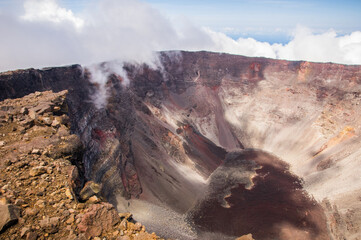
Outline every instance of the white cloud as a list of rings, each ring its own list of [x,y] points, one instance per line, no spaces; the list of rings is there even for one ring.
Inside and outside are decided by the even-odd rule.
[[[302,27],[298,27],[294,33],[294,37],[288,44],[284,45],[273,46],[273,48],[276,53],[278,58],[293,60],[306,60],[320,62],[333,62],[351,64],[361,64],[361,32],[353,32],[352,34],[344,36],[337,36],[336,32],[332,30],[321,34],[314,34],[309,29]]]
[[[46,21],[56,23],[62,23],[68,21],[72,23],[76,28],[81,28],[85,22],[80,18],[75,17],[72,11],[61,7],[57,4],[56,0],[24,0],[24,6],[25,14],[21,17],[25,20],[30,21]]]
[[[304,60],[318,62],[331,62],[347,64],[361,64],[361,32],[354,32],[349,35],[342,36],[338,36],[335,31],[331,30],[321,34],[315,34],[309,28],[298,26],[294,31],[292,40],[287,44],[270,44],[266,42],[260,42],[250,38],[239,38],[238,40],[234,40],[222,33],[207,30],[209,35],[213,39],[214,45],[209,49],[224,52],[249,56],[264,57],[291,60]]]
[[[275,58],[277,57],[276,53],[273,48],[269,43],[256,41],[255,39],[249,38],[239,38],[238,40],[234,40],[226,35],[222,33],[213,31],[209,29],[206,30],[213,42],[213,46],[210,47],[210,50],[224,52],[244,55],[251,56]]]
[[[129,59],[139,61],[152,59],[152,51],[156,50],[168,45],[172,40],[172,38],[176,39],[176,31],[167,19],[156,10],[145,4],[138,1],[130,0],[103,0],[86,13],[86,24],[83,29],[83,33],[81,37],[85,48],[91,55],[92,61],[104,60],[123,59]]]
[[[361,32],[356,32],[343,36],[338,36],[333,30],[320,34],[315,34],[308,28],[297,27],[292,39],[288,44],[271,44],[257,41],[251,38],[241,38],[235,40],[222,33],[199,27],[195,25],[186,19],[176,19],[172,21],[148,4],[135,0],[98,0],[95,4],[84,10],[82,16],[78,16],[70,10],[63,7],[55,0],[24,0],[22,5],[23,11],[13,11],[6,13],[0,13],[0,31],[2,35],[0,39],[0,71],[19,68],[51,66],[76,63],[85,64],[117,59],[154,62],[153,52],[163,50],[204,50],[225,52],[250,56],[260,56],[285,59],[343,63],[350,64],[361,64]]]

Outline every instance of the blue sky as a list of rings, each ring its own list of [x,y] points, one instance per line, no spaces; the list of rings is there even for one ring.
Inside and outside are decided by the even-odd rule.
[[[260,41],[265,41],[271,43],[287,43],[292,37],[292,33],[298,25],[310,28],[315,33],[321,33],[331,29],[341,36],[352,32],[361,30],[361,0],[249,0],[185,0],[181,1],[177,0],[141,0],[158,10],[164,15],[176,22],[180,18],[185,18],[194,24],[200,27],[207,27],[215,31],[223,32],[234,39],[241,37],[250,37]],[[93,2],[98,0],[58,0],[59,4],[71,10],[75,13],[80,13]],[[20,0],[0,0],[0,9],[11,5]]]
[[[77,63],[88,64],[115,59],[123,61],[134,61],[154,63],[154,52],[169,50],[205,51],[222,52],[250,56],[292,60],[304,60],[318,62],[331,62],[347,64],[361,64],[361,0],[325,1],[297,0],[185,0],[181,1],[169,0],[165,1],[159,0],[0,0],[0,67],[0,71],[21,68],[52,66]]]
[[[170,0],[165,1],[159,0],[145,0],[150,4],[172,18],[182,16],[186,17],[199,26],[205,26],[217,31],[221,31],[234,38],[243,37],[252,37],[260,41],[277,42],[285,43],[290,40],[290,35],[297,25],[301,25],[310,28],[315,32],[323,32],[331,29],[335,30],[338,34],[347,34],[354,31],[361,30],[361,0],[320,0],[316,1],[306,0],[227,0],[220,1],[214,0],[186,0],[182,1]]]

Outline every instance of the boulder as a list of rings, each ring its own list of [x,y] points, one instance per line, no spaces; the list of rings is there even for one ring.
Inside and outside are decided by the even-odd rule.
[[[88,200],[91,197],[99,193],[101,189],[101,185],[98,184],[92,181],[88,181],[80,192],[79,195],[80,199],[84,201]]]
[[[111,204],[107,203],[102,203],[100,204],[95,204],[88,208],[87,212],[82,216],[79,225],[78,223],[78,228],[81,233],[85,233],[86,237],[95,237],[99,236],[104,232],[112,230],[113,226],[119,223],[120,219],[116,210]]]
[[[0,232],[4,230],[10,226],[15,224],[18,222],[19,216],[19,210],[16,206],[10,205],[0,205]]]

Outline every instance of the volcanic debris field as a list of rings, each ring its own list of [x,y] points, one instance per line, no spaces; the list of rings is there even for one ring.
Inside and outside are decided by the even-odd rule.
[[[144,228],[164,238],[185,239],[361,239],[361,182],[360,173],[361,155],[360,140],[361,66],[276,60],[205,52],[159,52],[159,66],[125,63],[120,71],[112,71],[112,63],[101,63],[94,68],[106,76],[106,82],[97,81],[94,69],[77,65],[62,67],[11,71],[0,74],[1,124],[0,128],[1,162],[1,211],[8,211],[12,220],[2,226],[2,237],[12,239],[22,238],[33,239],[84,239],[104,237],[108,239],[158,239],[157,235],[147,233]]]
[[[70,133],[69,128],[70,124],[65,101],[67,90],[56,93],[50,91],[33,93],[22,98],[7,100],[0,102],[0,118],[1,122],[0,131],[1,156],[0,187],[0,239],[91,239],[162,239],[153,234],[146,233],[144,226],[134,220],[130,213],[118,213],[112,205],[103,201],[102,197],[98,194],[100,186],[91,181],[83,183],[81,157],[83,150],[79,137]]]

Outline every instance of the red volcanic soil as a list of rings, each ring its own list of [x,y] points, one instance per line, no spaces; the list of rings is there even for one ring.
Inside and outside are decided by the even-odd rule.
[[[251,233],[255,239],[300,239],[304,240],[325,239],[329,239],[326,222],[326,218],[320,205],[305,192],[302,188],[301,180],[299,178],[288,171],[288,165],[284,162],[269,154],[258,150],[251,150],[247,149],[236,153],[231,153],[227,155],[224,165],[212,175],[209,192],[205,198],[201,200],[197,207],[190,213],[190,218],[199,229],[200,231],[217,232],[232,236],[240,236],[246,234]],[[252,178],[252,172],[249,172],[248,176],[252,179],[253,186],[247,187],[247,179],[244,177],[239,178],[235,177],[235,171],[244,172],[250,169],[250,164],[254,164],[253,169],[257,174]],[[226,176],[224,183],[219,181],[219,175]],[[220,201],[222,193],[227,206]],[[228,195],[224,190],[228,187],[232,187]]]

